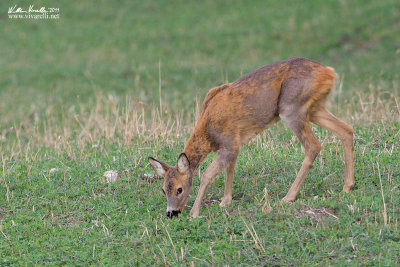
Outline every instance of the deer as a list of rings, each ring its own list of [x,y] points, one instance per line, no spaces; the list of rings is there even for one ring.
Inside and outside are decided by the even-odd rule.
[[[303,161],[294,181],[282,202],[291,203],[295,201],[301,186],[313,165],[315,160],[321,149],[321,145],[310,128],[310,122],[327,129],[340,139],[344,149],[344,159],[345,163],[343,192],[349,193],[354,187],[354,161],[353,128],[329,112],[326,107],[327,97],[334,86],[337,75],[332,67],[326,66],[309,59],[298,57],[294,57],[262,67],[240,78],[234,82],[220,85],[209,90],[203,102],[198,120],[182,152],[179,156],[176,165],[172,166],[151,157],[147,158],[156,173],[164,178],[163,191],[167,200],[166,216],[170,218],[179,216],[186,204],[191,190],[193,176],[201,163],[209,153],[215,152],[216,156],[201,176],[201,180],[197,196],[190,212],[193,218],[199,217],[201,203],[207,188],[222,171],[226,170],[225,187],[223,196],[220,203],[221,208],[230,205],[232,201],[232,190],[234,170],[241,146],[279,120],[284,121],[301,143],[305,156]]]

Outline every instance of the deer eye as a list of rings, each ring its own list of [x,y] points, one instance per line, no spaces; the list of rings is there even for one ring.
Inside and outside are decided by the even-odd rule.
[[[181,194],[183,190],[182,188],[178,188],[177,191],[178,194]]]

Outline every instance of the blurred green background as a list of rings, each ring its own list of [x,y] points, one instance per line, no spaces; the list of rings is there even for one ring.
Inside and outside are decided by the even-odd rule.
[[[193,106],[195,96],[202,98],[209,88],[227,81],[234,81],[241,75],[267,64],[294,56],[308,57],[334,67],[344,79],[344,91],[352,93],[368,89],[370,84],[380,84],[390,90],[398,90],[400,60],[400,2],[396,0],[374,1],[321,1],[308,1],[77,1],[36,1],[31,3],[26,1],[0,2],[1,17],[0,98],[1,127],[9,126],[33,113],[40,115],[47,110],[57,115],[61,107],[68,109],[79,103],[85,103],[97,94],[122,96],[129,95],[145,103],[158,103],[159,69],[160,63],[162,82],[162,100],[170,105],[171,110],[185,110]],[[9,7],[14,4],[26,8],[31,4],[48,7],[52,6],[60,8],[60,20],[26,20],[8,19],[6,13]]]

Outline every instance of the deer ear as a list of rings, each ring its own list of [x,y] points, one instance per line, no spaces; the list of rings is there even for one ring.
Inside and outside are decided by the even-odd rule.
[[[179,172],[183,173],[187,173],[189,170],[189,166],[190,164],[188,159],[185,153],[181,153],[178,159],[177,165],[178,169]]]
[[[163,177],[170,167],[167,164],[157,160],[151,157],[148,158],[148,159],[155,172],[159,175]]]

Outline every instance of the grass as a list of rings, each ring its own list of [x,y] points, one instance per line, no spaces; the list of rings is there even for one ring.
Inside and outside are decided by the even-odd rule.
[[[155,1],[116,3],[100,0],[94,9],[88,2],[43,2],[39,5],[60,7],[60,20],[54,21],[12,20],[6,18],[7,3],[0,3],[3,11],[0,44],[2,48],[0,92],[0,265],[87,265],[91,264],[120,265],[375,265],[391,266],[399,263],[400,163],[399,38],[398,32],[400,7],[397,1],[314,1],[305,2],[244,1],[160,2]],[[201,212],[202,219],[190,219],[189,211],[199,187],[199,177],[195,178],[187,208],[178,219],[167,220],[164,214],[166,203],[161,190],[163,180],[152,176],[153,172],[146,159],[149,155],[174,164],[194,125],[202,99],[210,87],[232,80],[256,68],[292,56],[305,56],[334,67],[341,77],[330,99],[330,110],[353,126],[355,131],[355,190],[350,194],[342,193],[344,167],[343,150],[338,139],[321,128],[314,127],[314,132],[324,146],[302,188],[297,201],[291,205],[282,205],[279,200],[285,195],[304,157],[300,145],[286,126],[280,122],[245,146],[239,156],[235,173],[233,203],[229,208],[220,208],[218,203],[223,194],[224,179],[222,174],[208,190]],[[103,172],[117,170],[120,176],[116,183],[103,183]],[[201,174],[212,159],[211,154],[199,169]],[[16,1],[19,6],[26,7],[25,1]]]

